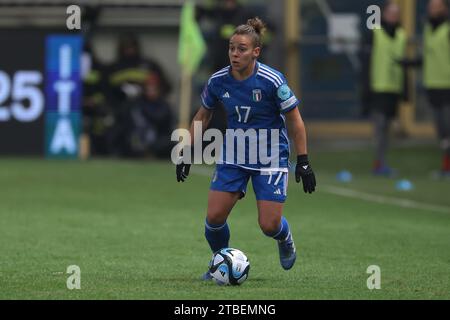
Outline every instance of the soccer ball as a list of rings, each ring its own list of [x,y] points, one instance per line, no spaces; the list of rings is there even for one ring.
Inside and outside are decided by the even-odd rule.
[[[249,260],[243,252],[237,249],[231,248],[224,248],[214,253],[209,266],[209,272],[218,285],[240,285],[247,279],[250,267]]]

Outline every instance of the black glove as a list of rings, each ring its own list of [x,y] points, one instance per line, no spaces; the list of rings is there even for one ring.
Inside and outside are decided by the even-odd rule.
[[[189,171],[191,166],[191,164],[188,164],[184,163],[183,154],[183,152],[181,152],[179,160],[177,164],[176,165],[176,169],[177,181],[180,182],[184,182],[188,175],[189,175]]]
[[[296,182],[298,183],[302,180],[303,184],[303,188],[305,193],[311,193],[315,191],[316,181],[314,173],[310,165],[309,164],[307,155],[300,155],[298,156],[297,157],[297,163],[295,172]]]
[[[176,169],[177,179],[178,182],[184,182],[188,175],[189,175],[189,171],[191,166],[190,164],[184,164],[182,161],[181,163],[176,165]]]

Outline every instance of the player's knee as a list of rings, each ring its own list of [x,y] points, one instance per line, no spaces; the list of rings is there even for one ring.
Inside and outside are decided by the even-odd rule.
[[[209,210],[207,214],[207,216],[206,220],[208,224],[213,225],[221,225],[225,223],[227,218],[227,215],[222,212],[219,211]]]
[[[269,220],[260,220],[259,223],[261,229],[264,234],[268,236],[271,236],[277,233],[279,229],[280,225],[280,221],[273,219]]]

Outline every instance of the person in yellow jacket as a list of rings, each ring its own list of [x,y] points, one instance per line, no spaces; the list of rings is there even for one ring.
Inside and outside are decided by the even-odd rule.
[[[446,176],[450,176],[450,32],[449,9],[449,3],[444,0],[430,0],[428,6],[428,20],[424,28],[423,71],[423,84],[427,91],[428,98],[434,110],[436,127],[438,136],[443,153],[441,172]]]
[[[405,66],[423,66],[423,85],[426,90],[429,102],[433,109],[436,129],[443,155],[442,158],[442,164],[440,172],[442,176],[450,176],[450,35],[449,2],[446,0],[430,0],[428,3],[428,18],[425,24],[423,34],[423,56],[413,60],[406,59],[401,62]]]
[[[398,61],[405,58],[406,51],[407,37],[405,32],[400,26],[400,9],[398,5],[392,1],[388,1],[383,8],[382,13],[381,25],[370,32],[366,38],[362,47],[363,83],[362,105],[366,113],[370,112],[373,120],[375,140],[375,157],[373,167],[373,173],[376,175],[391,176],[396,172],[387,164],[386,157],[388,142],[389,129],[392,119],[397,115],[398,105],[401,98],[406,96],[405,91],[405,74],[404,69]]]

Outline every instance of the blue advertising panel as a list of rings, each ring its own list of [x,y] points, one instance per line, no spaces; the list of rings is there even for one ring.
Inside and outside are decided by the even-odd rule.
[[[46,76],[45,85],[46,107],[46,120],[45,139],[46,156],[52,158],[76,158],[78,154],[78,145],[81,123],[81,95],[82,85],[80,73],[80,64],[83,42],[82,36],[77,35],[51,35],[47,37],[46,46]]]

